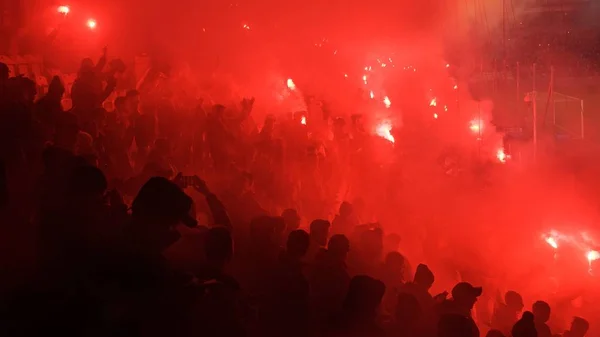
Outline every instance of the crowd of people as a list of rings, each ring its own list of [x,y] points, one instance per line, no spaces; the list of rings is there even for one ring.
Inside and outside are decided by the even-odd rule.
[[[254,99],[243,99],[238,109],[202,101],[186,107],[176,103],[170,96],[156,97],[139,88],[114,99],[114,111],[106,111],[101,105],[113,93],[121,67],[106,60],[106,52],[98,63],[85,59],[71,93],[73,107],[66,112],[60,103],[66,91],[58,77],[52,79],[48,92],[37,100],[34,82],[24,77],[9,77],[7,68],[0,65],[0,145],[2,176],[1,214],[8,247],[31,251],[29,260],[13,256],[2,281],[0,332],[6,336],[325,336],[476,337],[482,335],[524,337],[585,337],[590,325],[585,319],[576,316],[566,331],[551,330],[551,305],[539,299],[528,309],[522,296],[513,290],[495,301],[494,310],[487,315],[475,304],[487,291],[466,277],[441,294],[431,294],[436,278],[428,264],[411,264],[403,252],[401,237],[374,220],[381,203],[399,199],[389,190],[373,191],[379,180],[391,178],[370,159],[374,150],[392,143],[364,130],[361,116],[339,117],[326,110],[295,112],[286,118],[268,115],[259,128],[252,120]],[[26,228],[29,245],[16,233]]]

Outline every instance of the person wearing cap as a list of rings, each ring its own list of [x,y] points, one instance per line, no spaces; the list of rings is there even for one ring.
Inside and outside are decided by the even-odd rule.
[[[438,307],[439,313],[440,315],[449,314],[459,315],[468,318],[474,334],[476,331],[476,336],[479,336],[479,330],[472,317],[472,313],[471,312],[478,298],[482,293],[482,288],[473,286],[473,285],[467,282],[461,282],[454,286],[451,293],[452,297],[453,298],[444,300]]]
[[[131,211],[132,221],[129,234],[135,246],[147,252],[160,255],[168,247],[179,239],[179,235],[175,229],[178,224],[183,224],[189,227],[195,227],[197,224],[195,219],[190,216],[190,211],[192,207],[192,199],[188,196],[174,183],[163,177],[153,177],[144,184],[137,195],[132,204]]]

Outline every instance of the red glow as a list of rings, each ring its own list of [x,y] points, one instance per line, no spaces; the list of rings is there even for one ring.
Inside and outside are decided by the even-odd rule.
[[[303,116],[301,118],[301,123],[302,125],[306,125],[306,118],[307,117]]]

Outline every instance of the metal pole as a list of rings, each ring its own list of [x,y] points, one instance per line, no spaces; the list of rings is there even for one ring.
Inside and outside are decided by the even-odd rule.
[[[584,138],[584,102],[585,101],[581,100],[580,119],[581,117],[581,136],[583,140]]]
[[[520,88],[520,66],[519,62],[517,62],[516,67],[516,85],[517,103],[518,106],[520,98],[520,92],[519,94]]]
[[[537,101],[536,94],[536,65],[534,62],[533,67],[532,85],[533,89],[532,96],[533,103],[532,101],[533,115],[533,158],[535,162],[537,155],[537,104],[536,99]]]

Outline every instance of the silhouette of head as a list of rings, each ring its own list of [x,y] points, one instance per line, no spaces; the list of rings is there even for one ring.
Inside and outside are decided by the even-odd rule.
[[[10,71],[8,66],[4,63],[0,62],[0,81],[4,82],[8,79],[10,75]]]
[[[125,113],[127,109],[127,101],[126,97],[122,96],[120,96],[115,99],[114,104],[115,109],[120,113]]]
[[[551,309],[550,305],[546,302],[542,301],[537,301],[532,305],[532,310],[534,317],[537,322],[540,322],[545,323],[550,319]]]
[[[281,215],[285,222],[286,226],[286,230],[291,231],[299,228],[300,226],[300,222],[301,218],[300,217],[295,209],[285,209],[282,213],[282,215]]]
[[[61,99],[65,91],[65,88],[59,76],[54,76],[51,81],[48,88],[48,95],[50,95]]]
[[[505,337],[503,333],[502,332],[498,330],[493,329],[487,332],[486,337]]]
[[[589,329],[589,322],[586,320],[580,317],[574,317],[569,330],[570,334],[569,336],[572,337],[582,337],[586,335]]]
[[[394,251],[389,253],[385,256],[384,263],[385,269],[388,271],[394,272],[394,275],[400,274],[400,275],[404,272],[405,264],[405,259],[403,255],[398,252]]]
[[[452,296],[455,302],[460,306],[466,309],[472,309],[478,298],[482,293],[482,287],[475,287],[467,282],[459,282],[452,290]]]
[[[101,170],[96,167],[87,165],[77,167],[74,169],[69,178],[68,185],[68,191],[70,196],[73,200],[78,202],[92,200],[101,201],[108,186],[106,178]]]
[[[86,73],[93,72],[94,64],[93,60],[90,58],[84,58],[81,63],[80,68],[80,73]]]
[[[478,336],[477,331],[474,331],[474,326],[468,317],[458,314],[445,314],[440,317],[438,324],[438,337],[473,337]]]
[[[327,247],[328,253],[337,258],[345,260],[350,249],[350,240],[344,235],[338,234],[332,236],[329,240]]]
[[[386,288],[384,283],[369,276],[363,275],[360,275],[353,277],[350,283],[348,292],[344,301],[344,308],[347,312],[360,317],[375,317],[377,314],[377,310],[382,300]]]
[[[531,312],[527,311],[523,313],[521,318],[513,327],[511,333],[512,337],[537,337],[537,333],[534,322],[534,316]]]
[[[434,275],[428,267],[428,266],[423,264],[419,264],[416,269],[414,279],[414,283],[419,285],[427,289],[430,289],[434,282]]]
[[[213,227],[208,230],[205,241],[205,254],[207,259],[211,265],[222,268],[231,260],[233,253],[233,240],[228,229],[224,227]]]
[[[134,220],[138,219],[166,229],[169,229],[180,223],[190,227],[196,227],[196,221],[188,215],[192,205],[192,199],[184,193],[176,184],[163,177],[153,177],[144,184],[137,195],[132,204],[132,216]]]
[[[517,312],[518,312],[522,311],[524,307],[523,300],[521,296],[521,295],[514,291],[508,291],[505,295],[505,302],[507,306]]]
[[[339,211],[340,216],[345,217],[352,215],[353,211],[353,207],[349,202],[343,201],[340,206]]]
[[[308,233],[303,230],[293,230],[289,235],[287,240],[286,249],[288,255],[297,258],[301,258],[307,253],[310,242],[310,238]]]
[[[321,219],[316,219],[311,222],[310,227],[310,236],[313,241],[322,246],[326,246],[329,233],[330,226],[331,226],[329,221]]]

